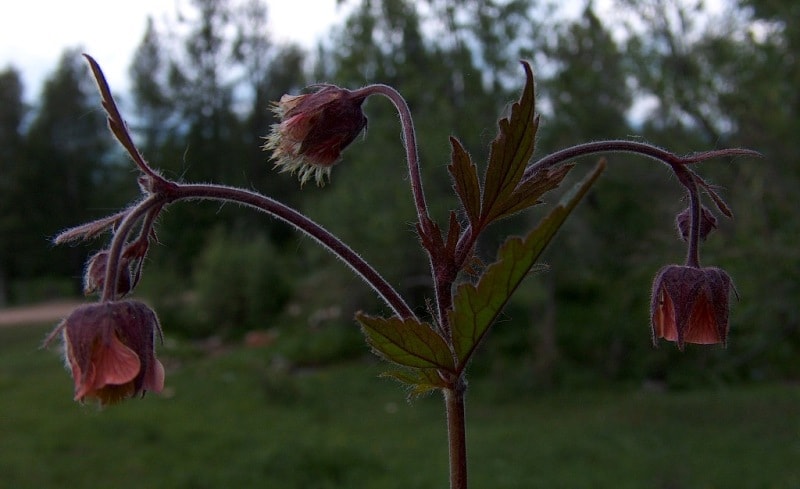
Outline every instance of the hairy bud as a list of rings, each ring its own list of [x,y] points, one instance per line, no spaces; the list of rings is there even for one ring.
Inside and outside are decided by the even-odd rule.
[[[90,257],[84,275],[84,294],[88,295],[100,291],[104,287],[106,275],[109,254],[108,250],[103,250]],[[116,294],[120,295],[124,295],[131,291],[132,285],[131,275],[129,265],[129,259],[124,257],[120,259],[120,268],[117,281],[117,287]]]
[[[315,92],[298,96],[284,95],[274,107],[274,111],[281,121],[274,125],[263,146],[264,150],[271,151],[275,166],[283,172],[297,173],[302,185],[313,178],[319,186],[323,186],[325,177],[329,177],[332,166],[340,159],[341,153],[366,127],[368,121],[361,108],[365,96],[331,85],[325,85]]]
[[[717,228],[717,219],[710,210],[703,206],[700,213],[699,234],[699,239],[705,239],[713,230]],[[680,238],[685,241],[687,240],[690,234],[691,226],[691,208],[687,208],[676,216],[676,225]]]

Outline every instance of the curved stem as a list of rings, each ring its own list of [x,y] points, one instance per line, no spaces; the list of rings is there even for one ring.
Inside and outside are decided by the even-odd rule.
[[[414,125],[411,113],[406,101],[396,89],[384,84],[373,84],[355,91],[365,96],[376,95],[383,96],[390,100],[398,112],[403,135],[403,143],[406,150],[406,156],[413,197],[417,213],[421,233],[431,236],[437,231],[429,214],[422,183],[421,171]],[[440,268],[429,251],[429,262],[434,283],[438,321],[441,328],[449,337],[449,329],[447,322],[446,311],[449,305],[452,281],[447,281],[438,272]]]
[[[163,197],[157,194],[153,194],[139,203],[130,210],[126,214],[115,231],[109,250],[101,302],[116,300],[120,259],[122,255],[122,250],[127,240],[127,237],[138,220],[157,206],[163,205]]]
[[[406,101],[396,89],[384,84],[372,84],[353,92],[366,97],[372,95],[381,95],[390,100],[395,107],[399,115],[403,137],[403,142],[406,152],[406,156],[414,201],[420,223],[427,226],[430,221],[426,200],[423,190],[418,152],[414,125],[410,110]]]
[[[587,143],[574,146],[561,150],[544,157],[531,165],[526,169],[523,180],[529,178],[537,171],[563,163],[579,157],[608,152],[616,153],[621,152],[634,154],[647,157],[672,166],[698,163],[714,158],[722,157],[743,156],[762,157],[760,153],[752,150],[737,148],[707,151],[685,156],[680,156],[650,144],[636,141],[618,140],[608,140]]]
[[[169,192],[168,201],[187,200],[215,200],[236,203],[262,211],[292,226],[314,239],[321,245],[343,261],[385,301],[395,314],[402,318],[415,317],[411,309],[395,289],[373,268],[362,258],[344,243],[322,227],[299,212],[277,201],[257,193],[238,188],[208,184],[176,184]]]

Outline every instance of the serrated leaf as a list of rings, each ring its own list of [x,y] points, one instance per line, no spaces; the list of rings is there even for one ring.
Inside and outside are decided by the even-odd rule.
[[[402,319],[398,317],[384,318],[371,316],[361,313],[357,313],[356,318],[360,324],[369,344],[378,355],[390,361],[404,366],[422,368],[438,368],[451,371],[454,369],[454,361],[450,350],[445,341],[429,324],[420,322],[413,318]]]
[[[434,390],[439,389],[446,388],[447,384],[439,375],[436,369],[409,369],[405,370],[393,370],[382,373],[381,376],[391,378],[404,384],[409,388],[408,395],[409,400],[426,394]]]
[[[529,179],[523,181],[519,185],[512,193],[502,206],[498,206],[494,219],[498,219],[510,216],[528,208],[541,202],[540,198],[549,191],[558,187],[567,174],[574,165],[562,165],[554,168],[549,168],[536,173]]]
[[[497,218],[505,202],[517,187],[524,173],[526,166],[534,151],[535,136],[538,125],[538,119],[535,114],[534,80],[531,67],[528,63],[522,62],[526,75],[526,83],[519,101],[513,103],[509,117],[499,120],[499,133],[491,144],[490,155],[484,180],[481,221],[486,224]]]
[[[477,168],[469,155],[458,140],[452,137],[450,139],[452,149],[451,164],[447,167],[454,181],[456,191],[468,216],[470,223],[475,225],[480,215],[481,209],[481,192],[477,172]]]
[[[596,180],[605,167],[605,162],[600,162],[592,171],[567,194],[536,227],[523,238],[515,237],[508,239],[498,252],[498,259],[487,268],[477,284],[468,283],[460,285],[457,289],[453,299],[453,308],[448,312],[450,325],[453,336],[453,345],[460,364],[456,367],[460,371],[465,367],[477,347],[513,293],[534,265],[542,252],[571,212]]]

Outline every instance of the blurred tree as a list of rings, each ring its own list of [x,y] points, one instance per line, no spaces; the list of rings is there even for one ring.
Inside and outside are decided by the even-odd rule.
[[[186,175],[188,179],[210,181],[256,188],[273,196],[289,200],[284,186],[279,186],[266,161],[267,156],[258,149],[273,120],[268,104],[283,93],[305,85],[305,75],[302,70],[304,55],[296,46],[274,46],[269,37],[266,6],[262,1],[193,0],[188,8],[179,12],[177,21],[159,29],[151,20],[130,67],[139,133],[144,137],[147,156],[154,161],[155,166],[175,175]],[[223,222],[231,229],[258,226],[279,242],[286,242],[289,232],[286,228],[249,213],[211,207],[177,206],[163,223],[160,239],[171,246],[170,260],[186,275],[206,239],[205,235],[216,223]]]
[[[411,224],[417,220],[406,178],[408,173],[396,114],[387,101],[374,99],[366,104],[369,121],[367,136],[346,151],[342,162],[333,172],[330,184],[321,191],[309,188],[304,189],[303,210],[341,237],[405,292],[419,292],[429,285],[426,278],[427,261],[420,251]],[[412,2],[404,1],[366,1],[354,8],[342,27],[335,30],[330,43],[320,47],[315,77],[346,87],[354,87],[373,82],[387,83],[401,90],[416,118],[418,135],[427,140],[442,132],[440,128],[419,125],[434,123],[428,116],[437,94],[442,93],[441,77],[446,75],[439,68],[421,33],[419,17]],[[441,146],[435,150],[420,140],[420,152],[429,200],[439,184],[443,185],[442,174],[436,184],[431,182],[430,162],[445,163],[447,139],[441,139]],[[340,297],[324,297],[326,301],[334,300],[343,305],[346,317],[355,307],[379,306],[367,289],[360,287],[345,291],[339,286]],[[330,262],[315,250],[309,250],[312,261],[309,266],[317,271],[323,266],[327,268]],[[332,274],[316,273],[312,275],[328,281]],[[309,283],[310,287],[330,288],[322,283]]]
[[[19,209],[22,190],[19,183],[20,174],[25,166],[24,142],[22,126],[27,109],[23,100],[23,84],[18,71],[10,66],[0,72],[0,235],[2,239],[0,243],[0,307],[4,306],[9,299],[9,282],[20,272],[15,268],[16,262],[15,255],[18,248],[19,234],[24,232],[24,215]]]
[[[179,12],[176,20],[157,25],[150,20],[130,68],[135,105],[137,136],[142,138],[144,155],[169,175],[252,188],[288,203],[295,201],[299,195],[294,181],[273,172],[261,147],[263,139],[275,121],[269,103],[287,92],[296,92],[306,85],[305,53],[294,44],[277,45],[272,42],[268,29],[266,4],[259,0],[194,0]],[[177,206],[170,209],[159,228],[159,241],[169,247],[169,253],[154,254],[152,258],[177,272],[177,277],[164,275],[163,282],[172,284],[170,295],[176,297],[192,287],[200,288],[191,278],[203,275],[197,269],[208,265],[196,257],[213,254],[208,248],[220,241],[214,237],[225,230],[234,235],[267,235],[272,247],[263,249],[260,257],[255,256],[257,247],[248,247],[248,258],[260,263],[266,260],[281,260],[286,245],[294,242],[293,230],[262,215],[227,206]],[[258,290],[226,282],[240,270],[221,277],[215,287],[249,291],[248,302],[264,302],[264,281]],[[256,309],[248,308],[240,328],[257,323]],[[200,315],[206,308],[191,308],[199,315],[194,319],[176,314],[169,315],[190,323],[204,320]],[[275,281],[275,295],[285,294],[288,286]],[[207,329],[192,327],[185,330],[198,335],[209,333]],[[162,296],[164,287],[153,287]]]
[[[723,236],[712,236],[705,246],[707,261],[728,269],[734,277],[747,277],[736,285],[746,300],[734,314],[732,347],[725,357],[716,358],[709,372],[722,377],[759,377],[795,371],[791,366],[800,349],[800,321],[793,298],[799,295],[800,254],[795,243],[800,230],[795,207],[788,197],[800,183],[798,152],[792,143],[800,125],[800,99],[795,86],[800,74],[795,54],[800,36],[798,26],[800,11],[794,2],[752,0],[725,4],[723,11],[711,12],[700,2],[622,2],[632,18],[628,23],[629,49],[638,63],[638,86],[657,100],[655,109],[647,114],[646,132],[657,142],[680,149],[714,146],[745,146],[764,152],[767,162],[748,161],[732,166],[705,165],[704,171],[715,177],[720,186],[729,189],[729,202],[737,216],[732,226],[721,223]],[[708,355],[698,355],[697,362],[709,363]],[[753,274],[753,264],[758,263],[759,274]]]
[[[169,140],[174,127],[178,124],[174,104],[167,94],[167,60],[162,38],[157,30],[152,18],[148,18],[145,33],[136,50],[128,71],[132,84],[132,94],[134,101],[134,113],[136,117],[133,127],[136,133],[139,148],[146,157],[152,158],[160,164],[160,150]]]
[[[24,168],[18,174],[18,184],[22,194],[16,201],[25,221],[24,231],[18,234],[20,240],[15,247],[17,252],[16,263],[20,274],[29,277],[51,274],[80,277],[86,253],[84,249],[76,247],[51,248],[47,240],[66,226],[90,220],[106,213],[121,197],[114,198],[115,189],[109,188],[114,168],[114,161],[103,113],[99,109],[98,96],[79,49],[71,49],[64,52],[54,73],[45,81],[38,109],[26,134],[26,145],[29,157]]]
[[[527,284],[536,303],[530,323],[533,330],[526,336],[532,339],[535,351],[533,382],[551,385],[564,375],[567,368],[600,376],[617,377],[627,375],[632,348],[647,342],[638,340],[647,329],[642,325],[646,285],[640,288],[624,287],[625,283],[642,283],[641,260],[653,230],[649,223],[658,209],[657,205],[642,206],[642,187],[646,184],[649,196],[660,189],[658,185],[649,186],[664,178],[643,162],[628,163],[624,157],[612,156],[613,163],[580,211],[571,216],[555,245],[546,254],[553,269]],[[614,39],[610,29],[598,16],[592,2],[587,2],[578,16],[551,23],[551,31],[540,46],[545,75],[539,77],[540,99],[544,113],[537,140],[537,154],[544,154],[582,142],[623,137],[633,132],[627,117],[633,98],[628,82],[631,66],[622,49]],[[604,324],[603,328],[594,328],[592,324]]]

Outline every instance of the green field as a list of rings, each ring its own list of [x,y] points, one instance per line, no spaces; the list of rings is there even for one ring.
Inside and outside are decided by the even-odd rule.
[[[316,369],[287,370],[264,349],[222,348],[206,355],[186,346],[168,344],[160,350],[168,372],[166,392],[102,410],[72,402],[72,383],[56,352],[37,349],[47,327],[9,327],[0,330],[0,486],[11,488],[361,488],[447,488],[443,412],[437,395],[406,404],[402,388],[390,381],[376,378],[381,368],[368,360]],[[564,392],[497,396],[498,387],[482,379],[472,383],[468,409],[471,488],[800,488],[800,387],[791,385],[753,385],[670,393],[635,390]]]

